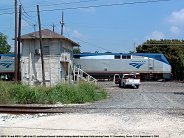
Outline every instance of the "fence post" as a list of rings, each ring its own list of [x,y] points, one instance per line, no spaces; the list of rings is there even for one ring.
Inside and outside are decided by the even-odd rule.
[[[75,81],[76,74],[75,73],[76,67],[74,65],[73,69],[74,67],[73,75],[73,79],[75,84],[76,79]]]
[[[78,70],[77,77],[77,82],[79,82],[79,77],[80,71],[79,73],[79,68],[76,69]]]

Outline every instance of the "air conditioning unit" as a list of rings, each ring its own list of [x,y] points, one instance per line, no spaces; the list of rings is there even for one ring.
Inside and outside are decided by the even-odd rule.
[[[35,55],[40,55],[40,49],[35,49]]]
[[[70,54],[66,53],[63,53],[61,56],[61,61],[65,62],[69,62],[70,60]]]
[[[65,55],[64,58],[65,61],[69,61],[70,60],[69,55]]]

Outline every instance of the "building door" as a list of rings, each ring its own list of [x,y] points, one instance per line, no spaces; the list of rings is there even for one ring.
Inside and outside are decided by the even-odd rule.
[[[153,79],[154,65],[154,60],[152,58],[148,58],[148,79],[151,80]]]

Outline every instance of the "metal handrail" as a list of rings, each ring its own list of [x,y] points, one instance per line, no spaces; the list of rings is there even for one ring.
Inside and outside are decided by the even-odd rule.
[[[91,76],[87,73],[81,69],[75,66],[74,67],[74,76],[75,76],[77,71],[77,80],[78,82],[80,77],[81,79],[90,83],[90,82],[94,82],[96,84],[98,80]],[[83,78],[84,75],[87,76],[87,80],[84,76]],[[74,77],[74,78],[75,78],[76,77]],[[75,81],[75,80],[74,79],[74,81]]]

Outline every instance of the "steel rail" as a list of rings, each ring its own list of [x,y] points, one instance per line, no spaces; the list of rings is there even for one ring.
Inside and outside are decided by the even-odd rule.
[[[85,107],[69,106],[40,106],[18,105],[0,105],[0,113],[6,113],[23,114],[29,114],[46,113],[74,113],[95,110],[95,111],[104,110],[161,110],[178,111],[184,111],[184,108],[144,108],[146,107],[141,108],[139,107],[135,108],[117,107],[119,108],[109,107],[103,108],[102,106],[101,108],[95,107]]]

